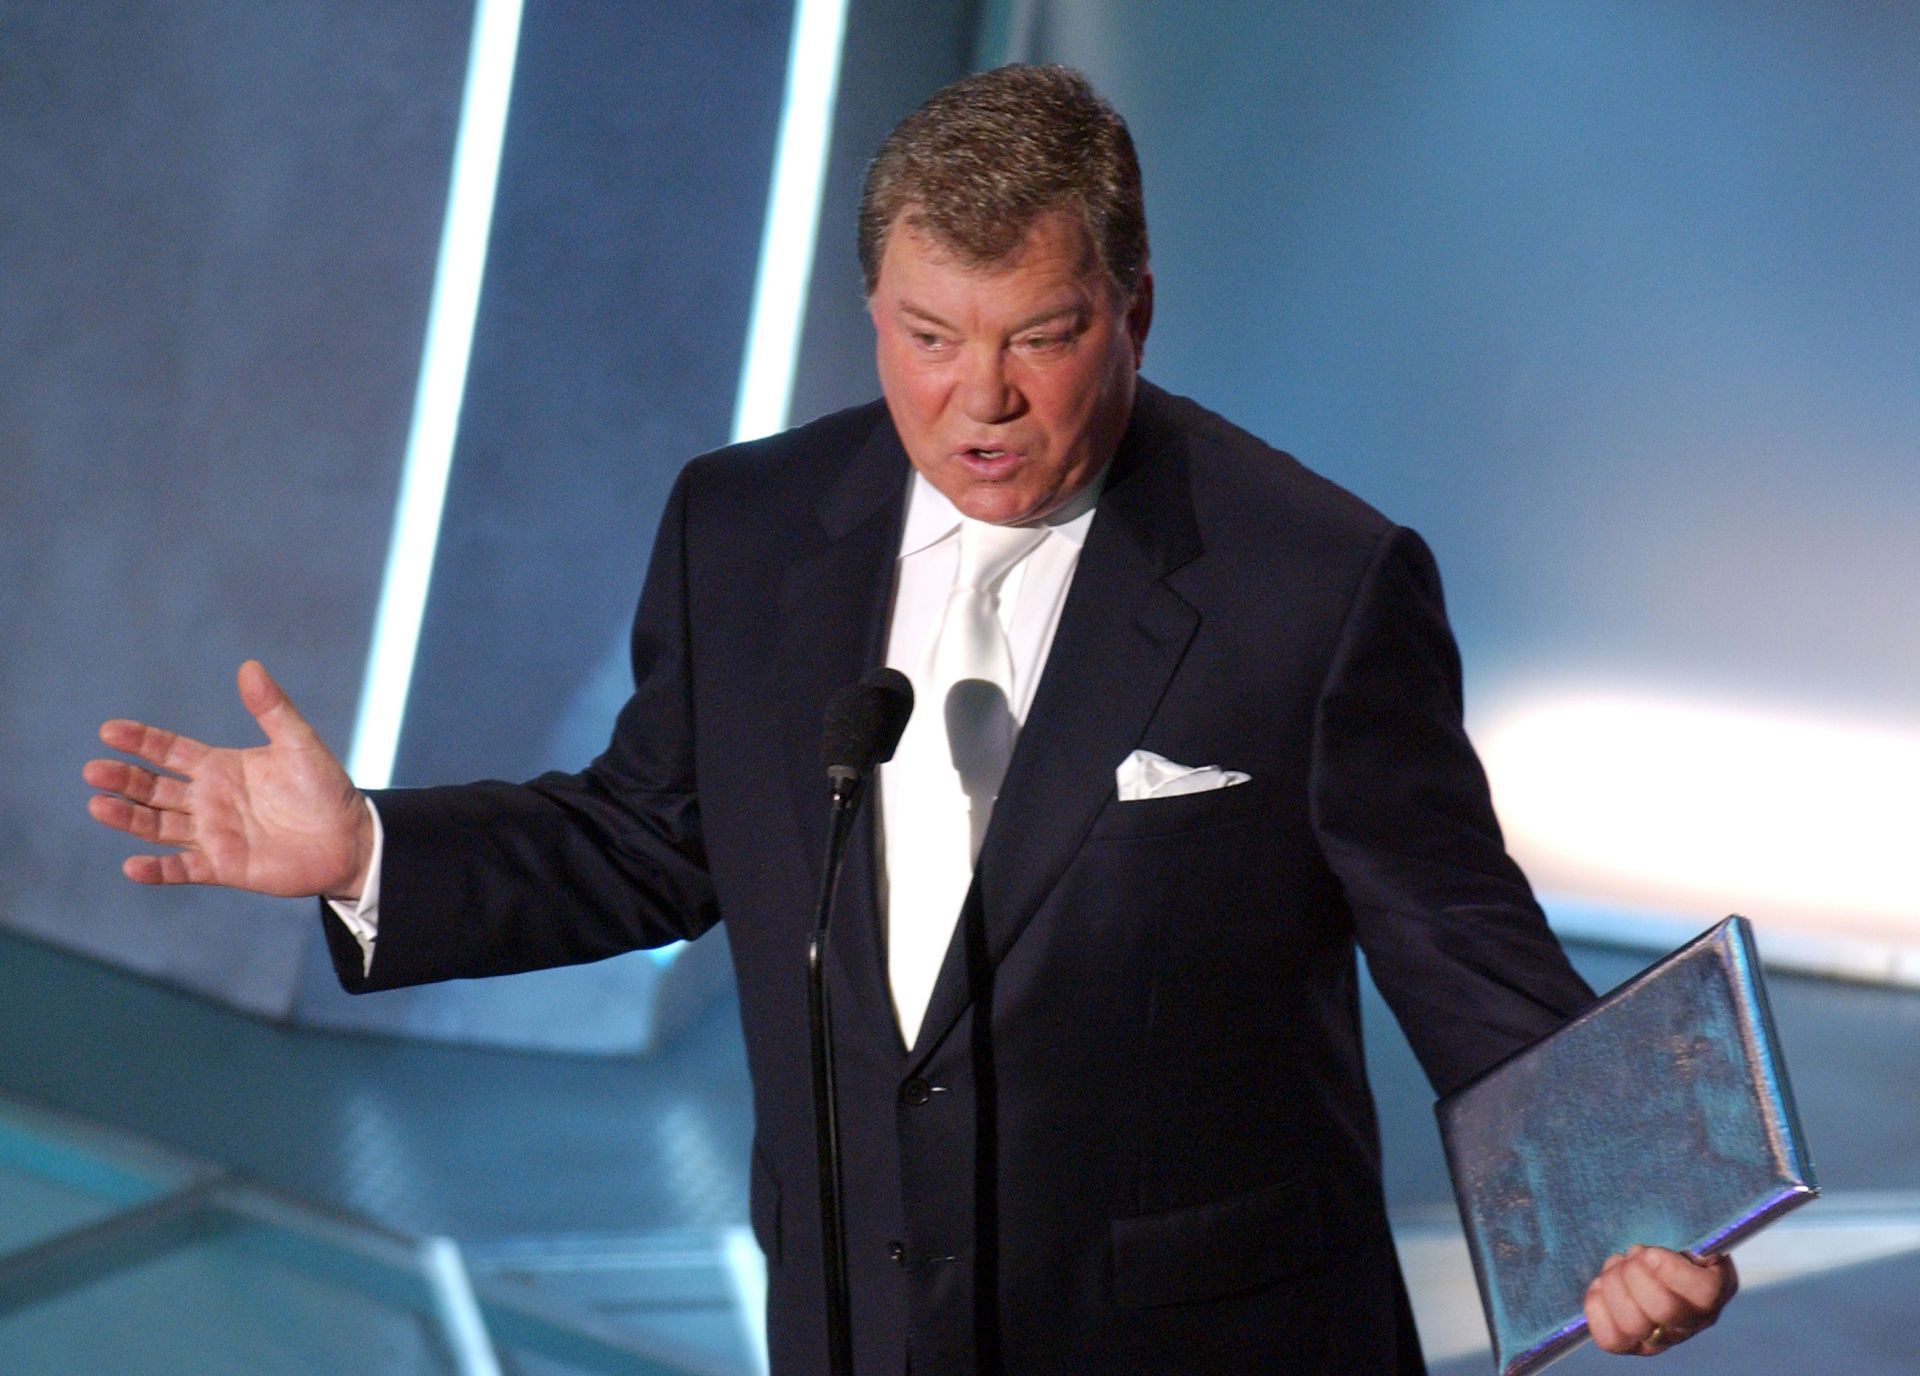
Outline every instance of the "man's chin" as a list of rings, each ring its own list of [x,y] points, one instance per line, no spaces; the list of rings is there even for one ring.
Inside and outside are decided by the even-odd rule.
[[[973,520],[996,525],[1023,525],[1042,519],[1058,504],[1047,501],[1047,495],[1007,486],[990,484],[973,484],[951,499],[963,515]]]

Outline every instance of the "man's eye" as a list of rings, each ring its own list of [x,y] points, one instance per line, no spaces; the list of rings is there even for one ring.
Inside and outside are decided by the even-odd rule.
[[[910,337],[917,346],[926,350],[938,350],[946,347],[946,340],[940,336],[929,332],[917,331],[912,333]]]
[[[1019,341],[1021,349],[1031,352],[1046,352],[1064,347],[1072,337],[1065,332],[1026,336]]]

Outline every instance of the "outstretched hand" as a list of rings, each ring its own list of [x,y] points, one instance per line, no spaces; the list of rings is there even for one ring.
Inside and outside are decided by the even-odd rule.
[[[1617,1354],[1654,1355],[1712,1325],[1739,1287],[1733,1262],[1723,1255],[1703,1261],[1664,1248],[1635,1246],[1623,1255],[1609,1257],[1585,1294],[1584,1309],[1592,1338],[1602,1349]]]
[[[213,884],[280,896],[358,897],[371,856],[374,833],[367,807],[341,765],[259,662],[250,659],[238,669],[239,696],[267,737],[267,745],[243,749],[213,747],[175,733],[120,718],[104,723],[99,734],[106,746],[138,758],[153,769],[115,759],[94,759],[83,766],[83,780],[100,791],[88,800],[88,811],[97,821],[149,843],[175,848],[171,853],[130,856],[121,867],[128,878],[144,884]]]

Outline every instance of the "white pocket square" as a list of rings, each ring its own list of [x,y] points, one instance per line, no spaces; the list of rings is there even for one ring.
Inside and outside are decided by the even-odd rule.
[[[1152,751],[1136,750],[1116,769],[1116,786],[1119,800],[1125,802],[1167,797],[1213,790],[1248,782],[1251,775],[1213,765],[1191,766],[1178,764]]]

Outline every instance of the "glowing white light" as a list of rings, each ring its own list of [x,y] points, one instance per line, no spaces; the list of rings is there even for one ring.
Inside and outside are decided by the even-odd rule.
[[[422,1240],[419,1254],[458,1376],[502,1376],[502,1367],[492,1343],[463,1258],[456,1243],[445,1237],[435,1236]]]
[[[486,257],[522,14],[522,0],[477,0],[460,121],[454,148],[448,198],[395,519],[348,767],[350,774],[361,787],[386,787],[390,781],[416,654],[464,390]]]
[[[735,443],[772,434],[786,427],[807,290],[811,274],[845,20],[846,0],[796,0],[782,112],[731,438]],[[683,942],[651,951],[652,960],[664,970],[679,957]]]
[[[743,1336],[757,1371],[764,1374],[768,1369],[768,1350],[766,1325],[767,1281],[766,1261],[750,1229],[743,1225],[726,1229],[722,1236],[721,1247]]]
[[[845,0],[796,0],[783,105],[744,358],[736,401],[732,437],[737,442],[773,434],[787,425],[795,365],[813,260],[845,21]]]
[[[1580,892],[1618,895],[1632,902],[1811,918],[1830,926],[1920,928],[1920,732],[1680,701],[1591,694],[1537,702],[1497,720],[1479,738],[1509,842],[1536,878]]]

